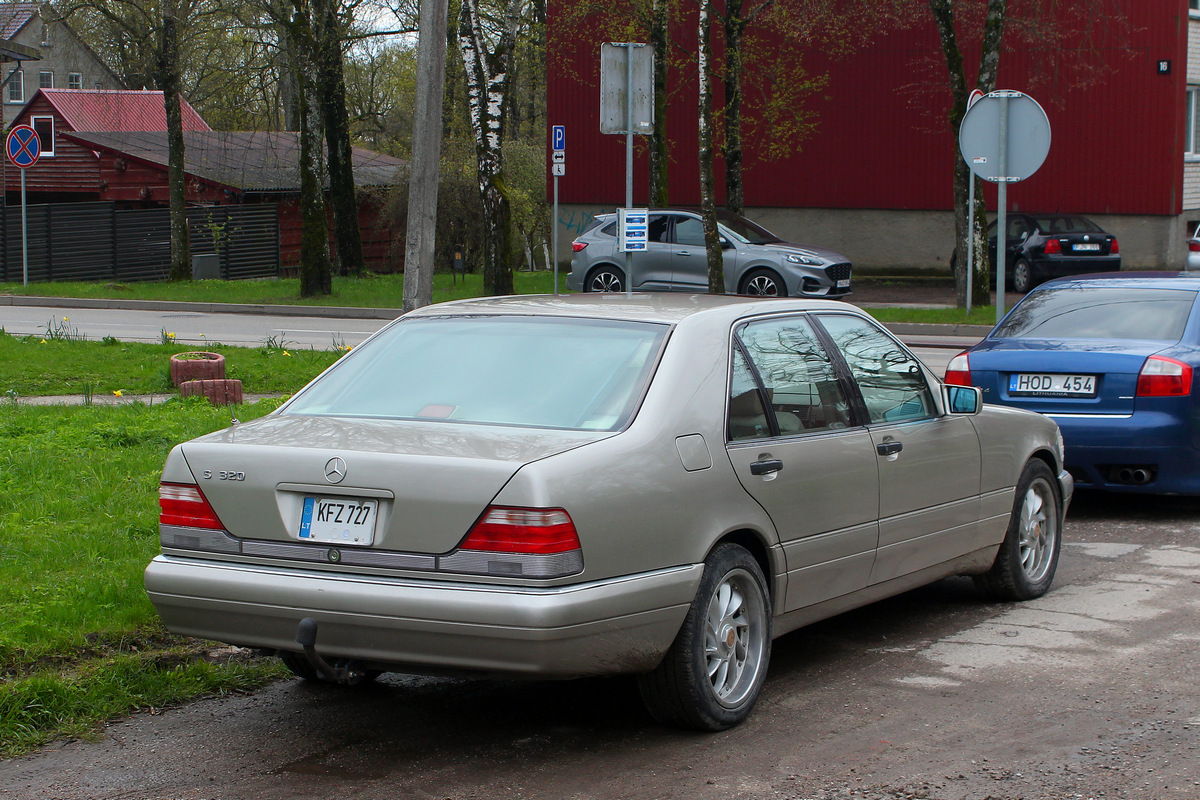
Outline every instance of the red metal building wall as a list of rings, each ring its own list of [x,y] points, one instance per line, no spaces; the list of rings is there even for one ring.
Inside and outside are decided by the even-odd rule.
[[[1178,214],[1182,206],[1182,131],[1185,113],[1187,14],[1186,0],[1142,0],[1125,6],[1128,18],[1121,24],[1095,25],[1072,7],[1059,22],[1061,39],[1054,56],[1009,32],[1001,62],[999,86],[1027,92],[1045,107],[1052,129],[1051,153],[1037,175],[1009,189],[1010,207],[1027,210],[1160,215]],[[847,56],[830,59],[814,48],[796,53],[810,74],[828,73],[829,83],[806,102],[818,125],[809,136],[790,145],[792,155],[769,163],[755,157],[763,143],[746,139],[745,197],[747,206],[943,210],[952,206],[952,172],[956,142],[946,121],[950,95],[937,33],[927,13],[913,24],[876,37]],[[550,5],[548,37],[548,123],[568,126],[566,174],[559,183],[560,202],[614,206],[624,204],[624,137],[599,134],[599,34],[573,22],[564,25],[563,1]],[[672,76],[667,124],[671,146],[670,203],[699,203],[695,81],[677,72]],[[645,203],[648,195],[645,150],[639,146],[635,177],[635,203]],[[677,22],[674,40],[694,51],[694,17]],[[723,201],[723,164],[717,163],[718,202]],[[965,54],[968,65],[978,62],[977,47]],[[748,95],[754,92],[756,75],[747,74]],[[1170,61],[1170,74],[1159,73],[1159,61]]]

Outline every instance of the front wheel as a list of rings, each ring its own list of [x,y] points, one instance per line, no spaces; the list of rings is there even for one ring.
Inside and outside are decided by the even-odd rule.
[[[743,280],[739,290],[740,294],[755,296],[786,297],[787,293],[786,287],[778,275],[771,270],[763,269],[756,269],[747,274]]]
[[[589,273],[585,282],[585,292],[621,292],[625,290],[624,283],[624,273],[618,268],[606,265],[595,268]]]
[[[644,703],[657,721],[672,726],[710,731],[727,729],[743,721],[753,708],[764,682],[771,650],[771,618],[768,589],[761,568],[749,552],[739,545],[727,543],[718,546],[706,560],[702,580],[681,629],[661,664],[652,672],[639,678],[639,686]]]
[[[1061,544],[1062,507],[1055,478],[1050,468],[1041,460],[1033,459],[1027,463],[1018,482],[1013,511],[1005,538],[989,572],[974,577],[975,584],[987,594],[1000,600],[1026,600],[1040,597],[1048,591],[1055,575]]]

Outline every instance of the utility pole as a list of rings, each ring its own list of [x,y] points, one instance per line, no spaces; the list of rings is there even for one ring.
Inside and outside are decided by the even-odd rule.
[[[403,310],[409,311],[432,303],[432,293],[442,119],[448,8],[448,0],[421,0],[420,6],[416,98],[412,154],[409,175],[409,197],[405,262]]]

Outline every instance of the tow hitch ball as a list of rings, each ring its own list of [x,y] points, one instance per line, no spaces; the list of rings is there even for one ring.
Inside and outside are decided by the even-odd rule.
[[[305,617],[299,624],[295,638],[296,642],[302,646],[306,659],[316,672],[321,680],[339,684],[354,685],[363,681],[367,677],[359,662],[345,659],[338,659],[335,666],[328,663],[315,649],[318,626],[315,620]]]

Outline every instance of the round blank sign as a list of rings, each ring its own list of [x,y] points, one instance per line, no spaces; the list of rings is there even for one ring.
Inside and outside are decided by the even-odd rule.
[[[1043,109],[1033,98],[1020,92],[1005,90],[990,93],[981,98],[968,109],[960,127],[959,143],[962,156],[974,174],[987,181],[1011,183],[1023,180],[1034,174],[1044,161],[1049,151],[1051,136],[1049,121]]]

